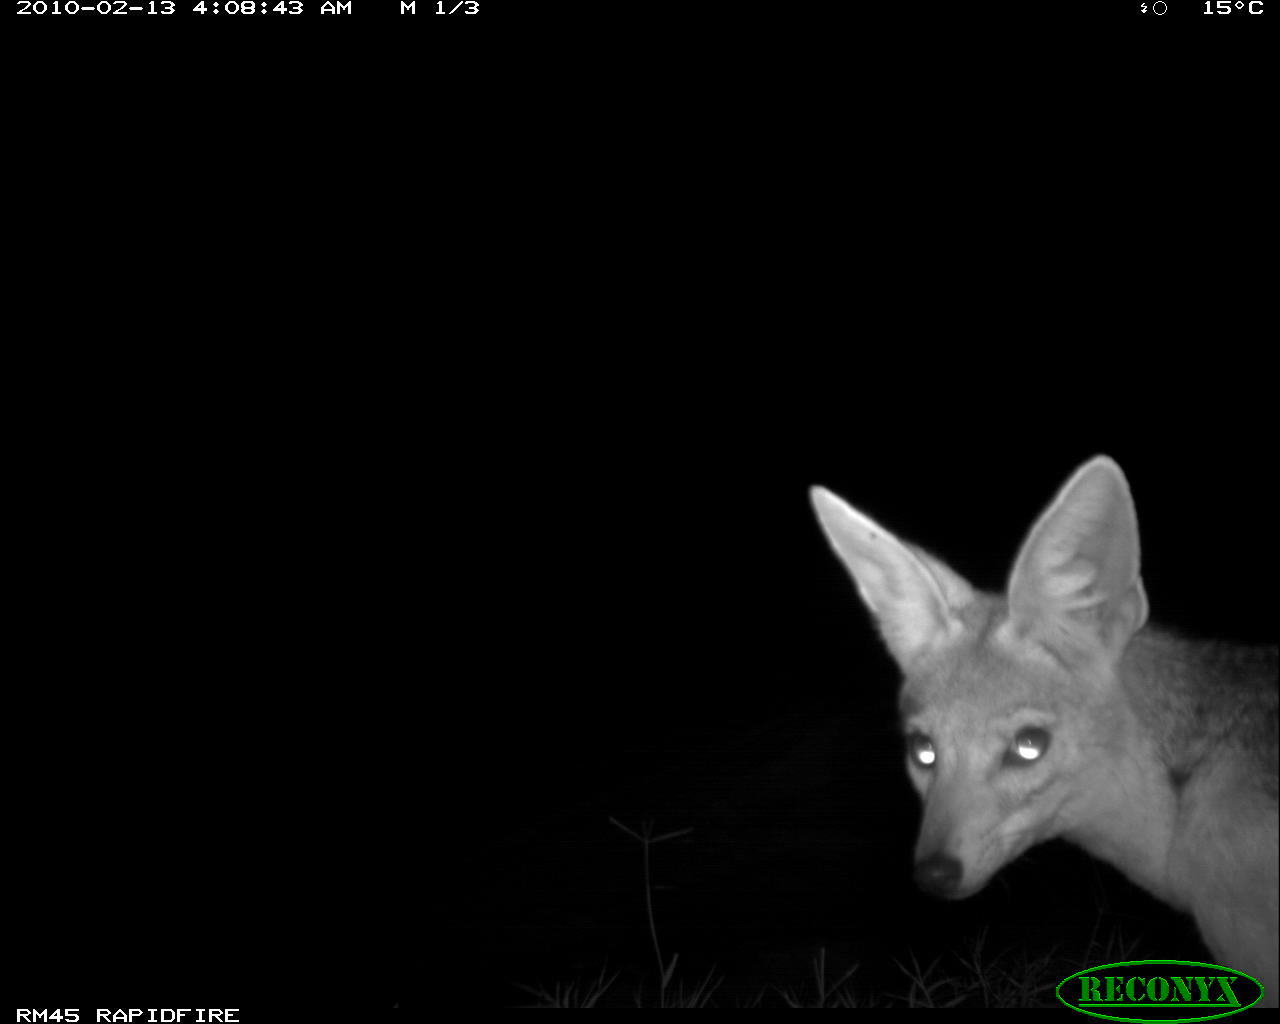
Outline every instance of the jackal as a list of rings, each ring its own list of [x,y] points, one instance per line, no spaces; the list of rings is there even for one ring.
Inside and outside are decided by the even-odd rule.
[[[1075,842],[1173,906],[1191,913],[1218,963],[1248,973],[1264,985],[1266,1005],[1277,1005],[1279,978],[1277,649],[1189,641],[1147,624],[1148,605],[1140,575],[1136,513],[1127,481],[1115,461],[1099,455],[1077,469],[1033,527],[1020,548],[1004,596],[981,593],[931,555],[899,539],[822,487],[810,491],[819,520],[904,675],[900,702],[909,776],[923,799],[923,820],[915,852],[915,879],[924,890],[945,898],[964,898],[981,890],[996,871],[1034,844],[1058,835]]]

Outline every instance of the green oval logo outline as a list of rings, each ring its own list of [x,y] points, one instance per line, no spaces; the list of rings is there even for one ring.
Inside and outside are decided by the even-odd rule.
[[[1055,995],[1063,1004],[1076,1012],[1106,1020],[1125,1022],[1129,1024],[1147,1024],[1151,1021],[1157,1021],[1161,1024],[1188,1024],[1192,1022],[1211,1021],[1235,1014],[1254,1006],[1260,1001],[1265,993],[1263,986],[1253,977],[1241,971],[1220,965],[1191,961],[1156,959],[1158,960],[1125,961],[1093,966],[1074,973],[1063,979],[1055,988]],[[1154,964],[1172,964],[1197,967],[1205,967],[1228,974],[1247,979],[1254,984],[1259,992],[1253,1000],[1226,1009],[1222,1012],[1200,1017],[1125,1017],[1103,1014],[1074,1005],[1062,996],[1061,988],[1074,978],[1111,967],[1145,966]]]

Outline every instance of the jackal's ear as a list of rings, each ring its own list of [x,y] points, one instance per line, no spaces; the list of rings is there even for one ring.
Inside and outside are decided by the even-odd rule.
[[[810,490],[811,501],[831,546],[852,576],[863,601],[870,608],[893,656],[904,665],[926,650],[956,636],[963,629],[955,613],[973,599],[973,591],[966,581],[933,557],[896,539],[892,534],[824,488],[815,487]]]
[[[1118,655],[1127,641],[1147,620],[1147,601],[1140,577],[1139,543],[1135,508],[1127,481],[1117,464],[1106,456],[1097,456],[1077,469],[1029,533],[1016,560],[1008,588],[1011,626],[1020,634],[1032,633],[1047,642],[1065,641],[1072,646],[1098,647]]]

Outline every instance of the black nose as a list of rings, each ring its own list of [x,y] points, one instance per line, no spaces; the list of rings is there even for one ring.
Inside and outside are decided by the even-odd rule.
[[[937,853],[917,863],[914,874],[916,883],[924,891],[937,897],[950,897],[954,895],[959,886],[963,872],[963,866],[957,858],[941,853]]]

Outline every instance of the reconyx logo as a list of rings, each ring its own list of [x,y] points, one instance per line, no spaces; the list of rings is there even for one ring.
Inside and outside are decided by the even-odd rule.
[[[1163,1022],[1204,1021],[1226,1016],[1251,1007],[1263,997],[1263,987],[1250,976],[1216,965],[1174,960],[1153,960],[1109,964],[1088,969],[1070,976],[1057,986],[1057,996],[1065,1005],[1087,1015],[1115,1021],[1159,1021]]]

